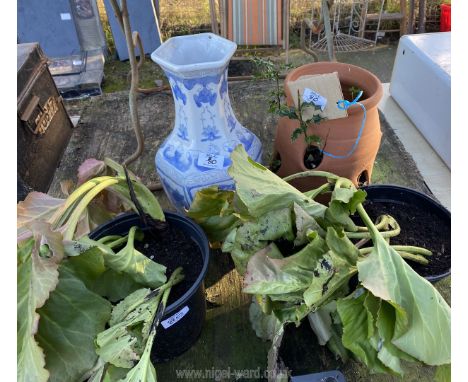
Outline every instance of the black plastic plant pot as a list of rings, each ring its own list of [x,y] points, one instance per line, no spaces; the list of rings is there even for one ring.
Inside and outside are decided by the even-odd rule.
[[[171,212],[164,212],[168,225],[177,228],[196,243],[200,251],[203,262],[200,274],[193,285],[179,298],[168,306],[164,315],[159,324],[151,355],[151,360],[157,363],[166,362],[180,355],[192,347],[200,336],[206,315],[206,305],[204,283],[209,261],[209,243],[205,234],[199,226],[188,218]],[[109,222],[102,225],[92,232],[89,237],[95,240],[108,235],[126,235],[132,226],[141,226],[140,218],[136,213],[122,215]],[[194,253],[187,253],[186,256],[194,256]]]
[[[427,257],[429,264],[424,265],[412,262],[408,262],[417,273],[433,283],[450,275],[451,271],[451,215],[449,211],[434,199],[420,192],[405,187],[393,185],[373,185],[362,188],[368,193],[364,207],[371,218],[375,221],[378,215],[388,214],[394,217],[401,227],[401,233],[390,240],[391,244],[409,245],[422,247],[431,250],[433,254]]]

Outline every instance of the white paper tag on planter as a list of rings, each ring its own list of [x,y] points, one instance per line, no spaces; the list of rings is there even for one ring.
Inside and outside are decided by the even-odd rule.
[[[176,323],[184,317],[189,311],[189,307],[187,306],[185,306],[178,312],[173,315],[167,319],[161,322],[161,325],[166,329],[170,327]]]
[[[71,14],[69,13],[60,13],[60,16],[62,21],[71,20]]]
[[[200,166],[210,168],[221,169],[223,168],[224,158],[222,155],[204,153],[200,153],[197,164]]]
[[[327,103],[327,99],[318,93],[309,88],[305,88],[303,94],[303,101],[308,103],[312,103],[316,106],[320,107],[323,112],[325,108]]]

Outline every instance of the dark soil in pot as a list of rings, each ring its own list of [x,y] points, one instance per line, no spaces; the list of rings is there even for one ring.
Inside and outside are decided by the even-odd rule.
[[[180,229],[169,225],[164,230],[154,231],[153,236],[145,232],[145,237],[143,242],[135,241],[135,248],[154,261],[167,267],[166,274],[169,277],[180,265],[183,269],[184,279],[172,288],[168,301],[168,305],[170,305],[188,291],[196,281],[201,272],[203,265],[203,260],[198,245]],[[186,256],[187,252],[193,256]]]
[[[429,265],[424,265],[409,261],[409,263],[414,270],[423,277],[434,276],[447,272],[447,264],[450,264],[451,252],[450,227],[436,214],[426,209],[416,205],[409,206],[405,204],[395,202],[365,201],[364,206],[368,214],[374,221],[379,216],[383,214],[388,214],[395,218],[401,228],[401,233],[389,241],[393,245],[408,245],[426,248],[432,252],[432,256],[428,257]]]
[[[336,359],[332,352],[325,346],[321,346],[318,342],[315,333],[313,332],[307,319],[304,319],[298,328],[293,324],[286,325],[285,330],[279,350],[278,361],[290,370],[292,376],[300,375],[338,369],[342,366],[342,362]]]
[[[426,265],[408,261],[408,264],[419,274],[431,282],[436,282],[450,275],[451,271],[451,216],[449,211],[432,198],[420,192],[405,187],[393,185],[373,185],[362,188],[368,193],[364,206],[370,217],[375,221],[379,215],[388,214],[394,217],[402,229],[399,235],[390,239],[391,245],[408,245],[426,248],[432,252],[432,256],[426,256],[430,264]],[[362,221],[356,213],[354,217],[357,224],[362,225]]]
[[[173,287],[169,298],[168,305],[159,325],[155,344],[151,353],[151,359],[153,363],[165,362],[185,352],[196,342],[202,330],[206,312],[205,290],[203,281],[206,274],[210,254],[208,240],[201,228],[188,218],[177,214],[165,211],[167,227],[151,236],[149,232],[145,232],[145,237],[142,242],[135,241],[135,247],[141,252],[153,260],[168,267],[166,273],[168,278],[177,267],[182,266],[185,278],[182,282]],[[132,226],[142,226],[138,215],[134,213],[122,214],[111,221],[100,226],[88,236],[95,240],[108,235],[126,235]]]

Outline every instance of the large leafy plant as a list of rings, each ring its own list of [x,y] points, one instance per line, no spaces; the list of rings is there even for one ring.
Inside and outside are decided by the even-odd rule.
[[[269,112],[293,120],[297,120],[299,125],[291,134],[291,141],[295,141],[302,135],[308,149],[307,149],[305,161],[307,168],[313,168],[317,167],[317,161],[320,162],[326,142],[322,142],[322,139],[317,135],[308,133],[310,127],[321,123],[325,118],[318,114],[313,114],[310,118],[306,119],[302,116],[306,108],[313,108],[320,111],[320,106],[316,106],[311,102],[307,102],[300,97],[299,90],[297,93],[297,107],[293,106],[288,106],[285,100],[285,94],[283,88],[280,88],[280,79],[282,71],[293,68],[290,64],[286,65],[276,63],[269,59],[265,59],[260,57],[253,57],[252,60],[256,67],[257,71],[254,76],[257,79],[267,79],[275,82],[275,89],[269,92],[270,98],[268,102],[269,106]],[[272,163],[272,167],[279,167],[280,163]],[[314,147],[319,147],[319,150],[314,150]]]
[[[26,382],[64,381],[156,381],[156,374],[149,358],[158,323],[164,312],[171,288],[183,278],[180,268],[167,280],[165,267],[147,258],[135,248],[135,240],[143,240],[143,232],[133,226],[125,236],[108,236],[95,241],[86,236],[90,230],[126,210],[137,210],[144,221],[164,222],[164,214],[155,196],[133,175],[112,160],[100,161],[89,159],[79,168],[76,190],[71,181],[62,182],[62,191],[69,196],[65,199],[54,198],[34,191],[18,204],[17,291],[17,380]]]
[[[198,192],[188,214],[204,228],[212,242],[222,246],[223,251],[230,253],[240,274],[244,275],[244,292],[255,296],[249,314],[257,335],[273,341],[272,352],[276,351],[282,335],[284,324],[299,323],[307,317],[321,345],[327,344],[335,354],[345,360],[352,354],[362,362],[374,373],[404,374],[402,360],[440,366],[439,376],[445,375],[450,363],[450,308],[435,288],[408,265],[404,258],[426,263],[430,252],[422,248],[390,245],[390,238],[401,232],[398,224],[390,215],[382,215],[375,223],[370,219],[363,206],[366,196],[365,191],[356,189],[351,181],[329,173],[310,171],[281,179],[264,167],[250,159],[242,147],[238,146],[232,153],[232,164],[228,172],[236,182],[236,191],[221,190],[214,186]],[[291,179],[304,176],[319,176],[327,178],[327,183],[317,189],[302,193],[286,182]],[[313,199],[323,192],[331,192],[331,200],[327,207]],[[351,216],[357,213],[363,222],[364,226],[357,226]],[[352,278],[357,278],[355,287],[350,287]]]

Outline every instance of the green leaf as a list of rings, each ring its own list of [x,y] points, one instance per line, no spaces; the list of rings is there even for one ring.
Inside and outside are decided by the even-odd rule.
[[[297,128],[292,132],[291,136],[291,140],[294,142],[297,138],[299,138],[302,133],[303,133],[303,129],[301,128]]]
[[[50,373],[50,381],[78,381],[89,370],[94,366],[98,358],[95,351],[94,341],[96,334],[103,330],[110,317],[111,305],[108,301],[88,290],[82,281],[77,278],[70,269],[66,261],[59,268],[60,276],[58,286],[51,294],[46,304],[38,311],[41,317],[37,337],[40,344],[44,349],[46,354],[46,365]]]
[[[166,267],[153,261],[134,248],[134,243],[135,235],[137,228],[135,226],[130,229],[126,246],[114,255],[105,255],[104,258],[106,266],[116,271],[126,273],[132,277],[134,281],[147,287],[155,288],[165,283],[166,279],[165,273]]]
[[[295,108],[294,107],[290,107],[286,105],[281,105],[280,109],[278,111],[278,115],[283,117],[287,117],[292,120],[297,120],[300,118],[299,117]]]
[[[264,313],[254,298],[249,308],[249,318],[253,329],[258,337],[264,340],[273,340],[274,336],[280,328],[281,324],[275,316],[271,314],[266,314]]]
[[[145,185],[138,181],[132,180],[132,184],[135,192],[135,195],[142,207],[145,213],[149,214],[153,218],[157,220],[165,221],[164,213],[156,197]],[[134,211],[136,211],[136,208],[131,200],[130,193],[125,179],[119,179],[119,182],[109,187],[110,191],[114,192],[128,204],[131,206]]]
[[[337,231],[331,227],[327,228],[326,240],[327,244],[331,251],[332,251],[331,255],[333,262],[334,268],[342,268],[345,270],[347,268],[356,266],[359,254],[359,250],[355,246],[344,233],[343,230]]]
[[[233,229],[226,238],[221,249],[225,252],[230,252],[237,269],[241,274],[245,273],[246,267],[249,260],[257,251],[266,247],[268,242],[282,238],[288,240],[292,240],[294,236],[292,229],[292,219],[290,210],[287,208],[271,211],[262,216],[256,221],[246,222],[239,227]]]
[[[58,266],[63,257],[64,253],[61,234],[50,229],[50,224],[38,221],[32,221],[24,226],[31,232],[32,238],[20,243],[17,250],[17,380],[26,382],[33,381],[43,382],[48,380],[49,373],[45,368],[44,354],[35,339],[39,320],[39,316],[35,311],[44,305],[49,298],[50,294],[56,287],[59,281]],[[40,250],[43,245],[47,246],[48,257],[40,257]]]
[[[107,369],[106,373],[102,382],[116,382],[126,377],[127,372],[128,374],[128,369],[122,368],[118,368],[113,365],[109,365]],[[102,381],[97,381],[100,382]]]
[[[301,245],[307,242],[308,240],[307,234],[309,230],[315,231],[322,236],[324,235],[324,232],[315,219],[310,215],[301,207],[298,204],[294,203],[294,209],[296,232],[296,237],[294,241],[294,245],[297,246]]]
[[[442,365],[450,362],[451,356],[450,334],[451,318],[450,308],[436,289],[426,280],[417,274],[385,240],[379,232],[374,228],[370,230],[374,246],[371,253],[357,263],[359,278],[363,286],[376,296],[387,301],[395,307],[396,315],[395,327],[392,342],[397,348],[415,358],[429,365]]]
[[[156,373],[155,369],[151,362],[150,357],[151,351],[156,333],[156,329],[153,329],[150,334],[146,344],[142,355],[140,360],[135,367],[132,368],[125,377],[119,382],[157,382]]]
[[[31,256],[35,243],[34,239],[32,238],[21,243],[18,247],[17,254],[18,258],[17,277],[18,282],[17,293],[17,380],[26,382],[33,381],[47,381],[49,377],[49,373],[45,368],[45,361],[43,351],[38,345],[34,338],[35,333],[39,317],[35,312],[36,304],[34,294],[30,280],[33,276],[33,268]]]
[[[307,317],[310,325],[321,345],[327,345],[328,347],[334,354],[345,362],[349,359],[349,355],[341,340],[342,332],[341,322],[336,322],[337,310],[336,301],[332,301],[314,312],[310,312]]]
[[[357,228],[355,224],[348,214],[350,214],[349,209],[347,205],[338,200],[332,200],[329,205],[325,212],[325,221],[327,224],[339,229],[343,228],[347,231],[356,232]]]
[[[145,286],[136,282],[133,279],[129,274],[115,271],[111,269],[107,269],[103,274],[94,281],[90,289],[96,293],[112,302],[116,302],[122,300],[130,294]]]
[[[327,119],[323,117],[319,114],[317,114],[313,116],[313,120],[315,124],[319,124],[320,123],[324,120],[325,120]]]
[[[297,327],[302,320],[306,317],[310,310],[305,304],[300,304],[298,305],[291,305],[293,306],[286,305],[282,305],[273,309],[273,313],[282,324],[291,323],[295,323]]]
[[[223,241],[231,230],[240,224],[239,218],[234,215],[234,209],[232,205],[234,196],[234,191],[219,190],[217,186],[213,186],[204,189],[197,192],[188,212],[187,215],[194,220],[201,226],[211,242]]]
[[[314,306],[318,307],[332,299],[336,299],[339,292],[346,288],[350,279],[356,272],[356,263],[358,251],[346,236],[342,232],[339,234],[331,227],[329,227],[326,236],[326,246],[329,250],[323,257],[319,265],[314,271],[314,277],[311,281],[310,285],[304,293],[304,300],[308,306]]]
[[[127,316],[145,302],[145,298],[147,297],[151,290],[146,288],[142,288],[129,295],[113,308],[113,309],[109,323],[112,326],[124,321]]]
[[[282,259],[274,259],[268,256],[268,252],[262,251],[255,254],[250,260],[247,266],[247,271],[244,280],[244,292],[252,294],[265,294],[269,295],[282,294],[300,291],[306,289],[315,275],[316,270],[324,260],[322,256],[326,250],[325,241],[317,236],[312,243],[310,243],[300,251],[293,255]]]
[[[355,190],[344,188],[335,188],[332,194],[332,200],[336,200],[346,205],[347,208],[350,214],[355,214],[357,205],[364,202],[366,198],[367,194],[364,190]]]
[[[68,268],[74,275],[82,281],[88,289],[93,290],[95,281],[106,271],[103,254],[97,247],[92,247],[79,255],[68,258],[67,262]]]
[[[331,339],[332,335],[332,323],[331,312],[336,310],[336,302],[331,302],[314,312],[308,313],[308,319],[312,329],[316,335],[318,340],[319,344],[323,346]]]
[[[400,359],[403,359],[407,361],[414,361],[414,359],[393,345],[391,341],[393,336],[395,324],[395,308],[385,301],[381,301],[380,308],[377,315],[376,328],[377,328],[379,337],[381,341],[381,349],[378,354],[379,359],[387,366],[402,376],[403,372],[400,363]]]
[[[321,143],[321,138],[319,136],[315,135],[310,135],[306,137],[305,136],[305,140],[306,144],[310,145],[314,143],[318,145]]]
[[[369,340],[369,327],[373,327],[372,317],[364,305],[367,295],[362,288],[346,298],[337,300],[337,309],[343,324],[343,333],[342,340],[344,346],[355,354],[369,369],[373,373],[389,373],[392,371],[384,365],[378,358],[376,349],[374,348]]]
[[[96,352],[103,360],[112,364],[117,367],[130,368],[134,366],[134,361],[139,359],[140,350],[149,333],[149,325],[151,324],[160,300],[156,298],[146,299],[151,291],[148,289],[139,289],[127,297],[117,305],[113,309],[109,328],[97,335],[96,344]],[[137,327],[137,331],[132,329]]]
[[[435,379],[436,382],[450,382],[451,380],[451,365],[449,364],[443,364],[445,365],[438,366],[436,370]]]
[[[134,364],[139,358],[136,348],[137,337],[131,335],[131,334],[127,329],[126,325],[121,323],[120,325],[115,325],[103,332],[98,334],[96,342],[97,346],[96,352],[103,360],[112,364],[117,367],[126,368],[132,368]]]
[[[248,156],[243,146],[239,144],[231,154],[232,164],[228,171],[229,175],[233,178],[236,184],[236,191],[239,197],[246,207],[250,215],[254,217],[259,217],[266,214],[274,209],[291,208],[294,202],[303,208],[310,214],[315,217],[324,215],[326,207],[309,198],[267,169],[262,169],[254,165],[248,160]]]
[[[24,201],[20,201],[17,205],[17,225],[19,241],[27,238],[30,233],[26,226],[34,221],[42,221],[51,223],[56,212],[64,205],[65,201],[64,199],[55,198],[48,195],[47,194],[34,191],[28,194]]]

